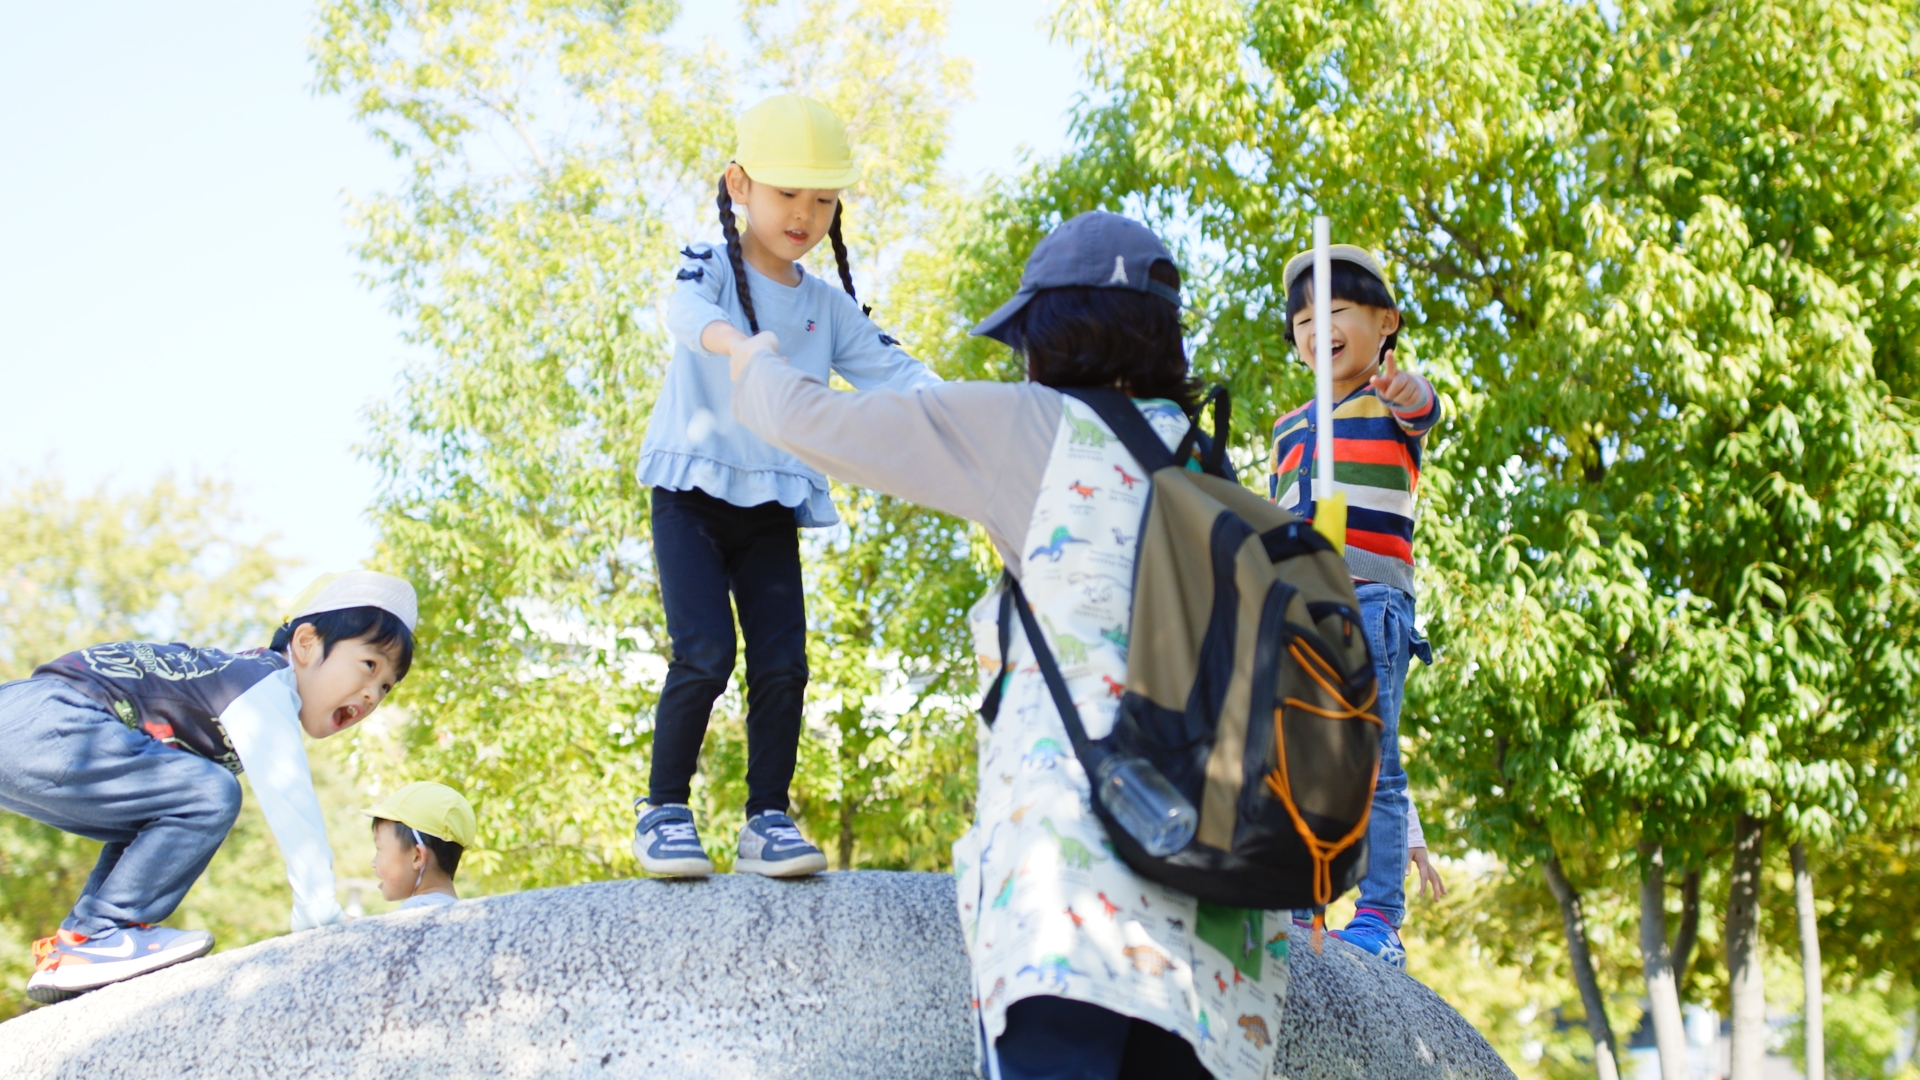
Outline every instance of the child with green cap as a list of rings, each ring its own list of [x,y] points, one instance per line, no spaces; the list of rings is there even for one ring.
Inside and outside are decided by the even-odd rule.
[[[213,946],[211,934],[162,927],[219,848],[239,812],[242,770],[283,854],[294,899],[290,923],[294,931],[341,922],[330,849],[301,736],[326,739],[369,715],[410,669],[418,604],[411,584],[386,574],[356,571],[320,577],[295,602],[267,648],[233,652],[178,643],[119,642],[82,649],[40,666],[28,678],[0,685],[0,808],[105,843],[95,868],[56,935],[36,941],[28,997],[51,1003],[207,953]]]
[[[375,852],[372,864],[384,900],[399,903],[401,909],[449,905],[458,899],[453,880],[462,854],[477,839],[477,819],[469,802],[455,789],[433,782],[412,782],[400,788],[362,814],[372,818]]]
[[[650,792],[636,804],[635,854],[647,872],[698,877],[713,872],[687,803],[713,703],[730,681],[735,659],[735,609],[745,647],[747,685],[748,793],[735,870],[781,877],[808,875],[826,868],[825,855],[803,837],[787,814],[808,674],[798,529],[832,526],[838,521],[824,475],[742,427],[734,418],[728,357],[762,330],[778,335],[793,366],[821,379],[837,373],[857,389],[908,390],[940,381],[871,321],[857,301],[841,227],[841,193],[859,177],[840,119],[824,103],[789,93],[763,101],[739,117],[736,156],[719,182],[717,200],[723,242],[686,247],[667,317],[675,349],[642,446],[638,478],[651,488],[652,544],[672,656],[655,715]],[[824,238],[831,242],[841,288],[829,286],[799,263]],[[735,223],[736,203],[747,211],[746,228]]]

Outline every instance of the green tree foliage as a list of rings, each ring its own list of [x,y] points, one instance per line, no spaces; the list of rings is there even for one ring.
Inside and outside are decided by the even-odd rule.
[[[1449,403],[1450,422],[1431,439],[1422,486],[1423,611],[1444,663],[1413,678],[1406,725],[1417,777],[1445,810],[1447,843],[1497,852],[1520,867],[1557,850],[1577,887],[1616,886],[1633,875],[1638,842],[1664,843],[1679,867],[1724,853],[1740,813],[1821,846],[1871,827],[1874,808],[1900,796],[1915,736],[1916,590],[1908,560],[1920,522],[1920,450],[1909,402],[1917,283],[1911,265],[1920,191],[1916,11],[1904,4],[1651,3],[1620,6],[1470,2],[1293,4],[1190,0],[1151,5],[1085,0],[1063,7],[1059,27],[1086,49],[1095,93],[1077,119],[1073,153],[1034,172],[984,211],[970,252],[981,270],[1019,258],[1046,223],[1089,207],[1135,210],[1178,240],[1189,272],[1198,367],[1232,384],[1252,424],[1240,453],[1263,459],[1263,426],[1308,393],[1280,338],[1280,264],[1305,244],[1312,214],[1330,214],[1339,237],[1386,252],[1409,320],[1402,357],[1432,377]]]
[[[869,300],[916,224],[917,200],[940,182],[935,168],[964,69],[941,54],[946,6],[919,0],[744,5],[751,56],[729,59],[712,43],[690,52],[664,40],[678,5],[336,0],[323,4],[314,49],[322,89],[343,95],[408,170],[405,189],[360,203],[361,255],[404,319],[421,354],[395,404],[377,411],[369,453],[386,478],[375,512],[384,564],[424,585],[420,659],[399,697],[415,720],[399,733],[404,755],[359,754],[359,765],[386,781],[433,776],[462,787],[481,809],[482,841],[471,867],[500,888],[630,875],[631,799],[644,792],[652,713],[668,644],[648,547],[647,494],[635,481],[639,447],[670,348],[657,314],[681,244],[717,233],[709,207],[715,182],[732,149],[732,115],[766,91],[797,88],[830,102],[847,118],[864,181],[848,195],[847,232]],[[835,682],[816,676],[799,810],[830,848],[845,819],[877,833],[858,848],[899,866],[943,863],[937,844],[882,841],[925,800],[881,792],[883,771],[905,769],[910,790],[945,791],[958,754],[951,717],[927,703],[892,709],[866,704],[870,665],[885,663],[937,696],[962,649],[950,618],[895,632],[877,617],[950,594],[945,581],[979,576],[954,529],[867,501],[850,505],[849,531],[817,548],[814,659]],[[742,695],[730,692],[717,711],[695,797],[715,837],[738,825]],[[923,560],[842,565],[835,555],[889,552],[907,537]]]

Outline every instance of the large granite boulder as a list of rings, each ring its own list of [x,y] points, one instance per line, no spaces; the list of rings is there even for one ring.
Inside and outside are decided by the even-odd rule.
[[[132,1080],[165,1077],[506,1077],[815,1078],[835,1080],[971,1077],[975,1052],[969,981],[949,877],[856,871],[785,883],[740,874],[700,882],[624,881],[529,892],[358,921],[346,926],[284,937],[181,965],[0,1024],[0,1076]],[[1458,1014],[1414,980],[1335,940],[1320,955],[1298,946],[1275,1073],[1290,1080],[1511,1077],[1500,1058]]]

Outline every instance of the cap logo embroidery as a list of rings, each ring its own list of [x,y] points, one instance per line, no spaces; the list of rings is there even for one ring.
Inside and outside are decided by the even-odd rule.
[[[1123,256],[1116,256],[1114,270],[1107,284],[1130,284],[1125,268]]]

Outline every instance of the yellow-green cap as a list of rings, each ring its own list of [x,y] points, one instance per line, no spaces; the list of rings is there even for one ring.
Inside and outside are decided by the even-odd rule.
[[[1381,264],[1372,253],[1361,247],[1345,244],[1329,245],[1329,260],[1349,262],[1360,267],[1379,280],[1386,289],[1390,299],[1395,297],[1394,291]],[[1283,271],[1283,290],[1290,291],[1296,278],[1311,269],[1314,252],[1311,248],[1294,255],[1286,264]]]
[[[367,816],[399,822],[422,833],[459,844],[464,848],[472,847],[477,838],[477,822],[474,810],[463,796],[452,788],[434,782],[412,782],[398,789],[374,806],[361,812]]]
[[[733,160],[743,167],[751,179],[781,187],[811,189],[843,189],[852,186],[861,174],[853,161],[842,121],[828,106],[799,94],[783,94],[764,100],[741,115],[737,124],[737,144]]]

